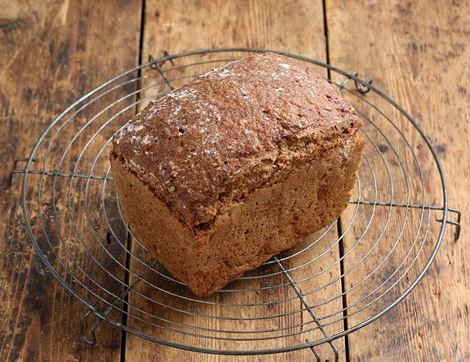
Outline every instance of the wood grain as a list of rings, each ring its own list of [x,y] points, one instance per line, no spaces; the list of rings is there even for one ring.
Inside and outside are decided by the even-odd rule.
[[[468,45],[470,14],[469,2],[459,1],[448,2],[444,8],[439,1],[400,2],[327,1],[330,58],[333,65],[351,70],[358,70],[363,77],[372,77],[376,85],[394,98],[418,120],[431,138],[444,162],[450,195],[450,205],[465,212],[469,207],[469,192],[468,183],[470,158],[468,144],[468,91],[469,87],[468,62],[470,51]],[[440,251],[427,276],[407,298],[396,308],[370,326],[350,336],[349,341],[351,361],[394,361],[398,360],[461,361],[470,359],[469,310],[470,301],[468,260],[470,255],[468,246],[469,236],[464,227],[459,241],[453,242],[453,229],[449,228]],[[432,194],[439,190],[439,180],[426,173],[433,168],[433,160],[429,157],[421,157],[418,151],[419,161],[425,173],[426,191]],[[430,229],[430,237],[437,237],[437,224]],[[405,239],[414,233],[408,226],[405,232]],[[403,252],[406,245],[401,244],[397,247]],[[346,238],[346,248],[353,240]],[[411,159],[405,159],[406,165],[411,165]],[[352,285],[353,279],[347,279],[348,286]],[[420,142],[415,136],[411,142]],[[353,316],[349,323],[357,322]]]
[[[326,61],[322,1],[290,1],[274,6],[272,1],[237,1],[212,1],[209,6],[199,1],[147,1],[146,5],[143,50],[143,60],[147,59],[149,55],[160,56],[165,49],[172,54],[187,50],[217,47],[259,47],[290,51]],[[300,304],[291,288],[287,286],[279,289],[270,295],[266,293],[244,295],[240,293],[226,296],[219,301],[226,303],[258,303],[272,299],[294,298],[294,302],[271,306],[269,310],[262,308],[245,308],[247,314],[243,317],[262,317],[270,314],[291,312],[295,314],[267,322],[227,322],[181,315],[182,314],[147,303],[133,292],[130,296],[130,302],[162,317],[182,323],[193,323],[205,328],[228,329],[237,329],[284,328],[310,318],[307,313],[296,313]],[[201,355],[152,344],[128,334],[126,342],[126,359],[132,361],[143,360],[233,360],[233,357]],[[140,284],[137,288],[139,292],[171,304],[175,308],[189,309],[194,312],[236,317],[241,313],[235,308],[225,308],[223,312],[216,307],[204,308],[194,303],[172,302],[165,294],[156,292]],[[241,360],[311,360],[315,357],[309,349],[298,352],[267,356],[239,358]],[[314,294],[307,299],[313,304],[340,294],[341,286],[338,279],[321,293]],[[149,328],[130,318],[128,325],[161,338],[175,341],[175,336],[155,328]],[[247,342],[237,348],[278,348],[287,343],[281,339],[268,341],[263,345]],[[314,282],[325,284],[338,276],[340,266],[336,265],[329,273],[325,273]],[[332,309],[341,310],[341,297],[329,303],[327,307],[319,308],[320,315],[327,315]],[[205,348],[228,349],[234,345],[221,341],[207,340]],[[339,249],[335,246],[325,258],[325,264],[332,264],[338,257]],[[320,346],[319,351],[323,359],[333,360],[333,355],[328,346]],[[336,240],[336,228],[332,227],[325,239]],[[344,360],[344,346],[341,340],[336,342],[340,353],[340,358]],[[181,336],[180,343],[189,344],[200,341]],[[315,288],[314,283],[304,282],[302,288],[307,290]],[[287,283],[281,275],[274,279],[271,283]],[[133,260],[132,269],[138,273],[143,272]],[[342,325],[336,327],[329,333],[341,331]],[[176,60],[176,65],[180,65],[189,59]],[[298,344],[305,342],[298,337],[294,342]],[[311,334],[310,339],[320,338],[320,335]],[[176,77],[176,73],[167,71],[168,76]],[[300,277],[301,273],[294,273],[294,278]],[[156,284],[163,282],[155,277]],[[169,69],[172,65],[166,64],[164,68]],[[132,307],[130,312],[139,313]],[[139,252],[134,244],[134,253]],[[215,55],[205,58],[214,59]],[[154,323],[163,324],[154,319]],[[153,93],[147,91],[146,96]]]
[[[144,23],[141,25],[141,1],[104,2],[57,0],[38,2],[23,0],[12,1],[0,0],[0,107],[0,230],[2,234],[0,245],[0,360],[34,360],[119,360],[121,351],[121,331],[104,323],[98,328],[96,348],[90,350],[79,338],[79,318],[87,309],[53,280],[34,253],[24,230],[19,204],[20,175],[15,175],[11,187],[8,179],[14,160],[27,156],[34,142],[53,117],[80,95],[115,74],[136,64],[138,59],[140,26],[144,25],[143,61],[151,54],[159,57],[164,49],[174,53],[184,50],[220,46],[263,47],[290,51],[326,61],[322,1],[290,0],[280,4],[267,0],[245,1],[146,1]],[[439,0],[405,1],[350,1],[326,0],[329,52],[332,64],[374,78],[374,83],[397,100],[416,118],[431,137],[444,163],[450,194],[450,205],[464,211],[463,224],[470,205],[468,186],[470,158],[468,122],[469,78],[468,74],[470,9],[467,2],[456,0],[443,4]],[[459,241],[453,242],[449,228],[436,261],[423,281],[404,302],[380,320],[349,337],[349,353],[352,360],[392,361],[399,360],[470,360],[469,342],[470,300],[468,231],[464,227]],[[231,360],[235,358],[195,354],[153,344],[127,334],[125,360]],[[311,351],[293,353],[240,359],[242,360],[314,360]],[[338,294],[339,285],[335,282],[323,297]],[[323,357],[332,360],[331,351],[325,346],[319,349]],[[299,320],[286,320],[273,323],[273,327],[283,327]],[[346,357],[343,341],[337,341],[342,360]],[[420,157],[424,170],[431,169],[430,161]],[[296,312],[296,308],[287,306],[273,311]],[[278,293],[284,297],[293,291],[284,287]],[[335,247],[330,258],[336,260],[338,251]],[[345,247],[351,246],[352,239],[346,238]],[[431,183],[425,186],[430,190],[437,184]],[[325,280],[338,275],[337,271]]]
[[[97,332],[98,346],[92,350],[80,340],[79,333],[79,319],[86,311],[83,305],[57,284],[35,255],[24,229],[19,204],[20,176],[16,174],[10,187],[8,179],[14,160],[28,156],[32,145],[54,116],[86,91],[107,79],[118,70],[123,70],[135,65],[138,57],[138,38],[140,23],[140,5],[138,1],[130,2],[97,3],[92,1],[49,1],[45,2],[23,1],[0,1],[0,83],[1,121],[0,144],[2,161],[0,166],[1,182],[0,202],[2,238],[0,244],[0,298],[2,305],[0,312],[0,359],[4,361],[68,360],[118,360],[120,355],[121,332],[104,324]],[[68,130],[63,136],[68,138],[73,130]],[[114,50],[103,53],[103,47]],[[25,166],[20,163],[17,168]]]

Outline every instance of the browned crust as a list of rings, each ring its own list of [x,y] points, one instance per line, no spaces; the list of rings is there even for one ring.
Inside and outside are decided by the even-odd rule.
[[[191,228],[209,227],[224,209],[259,188],[276,182],[285,170],[290,170],[307,161],[321,150],[331,149],[342,144],[356,132],[361,123],[352,107],[343,100],[333,86],[312,71],[308,65],[286,57],[274,54],[265,54],[247,58],[211,72],[195,81],[153,102],[138,116],[113,141],[113,154],[143,182],[148,185],[157,197],[186,225]]]

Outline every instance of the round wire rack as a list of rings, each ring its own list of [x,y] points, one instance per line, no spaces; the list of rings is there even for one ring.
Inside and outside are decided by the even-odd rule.
[[[168,54],[118,75],[86,94],[61,113],[40,136],[23,169],[13,171],[22,174],[22,205],[26,229],[40,257],[57,280],[90,309],[81,319],[83,339],[90,344],[96,344],[95,330],[101,321],[106,321],[126,331],[161,344],[199,352],[230,354],[254,354],[283,352],[309,348],[319,358],[317,346],[326,342],[337,360],[338,350],[334,340],[362,328],[383,315],[400,302],[419,282],[435,257],[448,223],[456,225],[456,238],[460,228],[458,211],[449,208],[444,173],[436,151],[418,123],[393,100],[355,73],[350,73],[321,62],[285,52],[278,53],[302,60],[329,79],[354,106],[365,122],[362,131],[366,145],[355,188],[348,207],[339,220],[311,236],[294,249],[277,256],[207,298],[198,298],[156,262],[132,232],[121,213],[108,160],[113,135],[150,100],[186,83],[213,68],[252,53],[268,51],[261,49],[238,48],[197,50],[174,55]],[[457,215],[457,221],[448,220],[450,213]],[[93,324],[88,320],[93,314],[96,319]]]

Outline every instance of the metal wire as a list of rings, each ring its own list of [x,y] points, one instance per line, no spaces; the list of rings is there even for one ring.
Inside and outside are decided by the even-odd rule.
[[[23,170],[14,168],[12,175],[23,172],[22,203],[26,229],[41,258],[58,281],[90,309],[81,319],[82,336],[91,345],[96,343],[95,330],[103,320],[151,341],[188,350],[212,353],[239,354],[275,353],[310,348],[317,359],[321,356],[315,347],[326,342],[337,361],[339,351],[332,341],[363,327],[380,317],[401,301],[421,279],[433,260],[442,241],[447,222],[460,228],[460,212],[448,208],[447,191],[444,173],[435,149],[417,122],[394,101],[373,86],[371,80],[361,80],[356,73],[349,73],[324,63],[288,53],[281,53],[330,71],[342,80],[332,81],[353,104],[366,123],[362,133],[367,143],[353,197],[343,220],[342,234],[337,236],[334,222],[296,249],[273,258],[212,296],[204,299],[192,295],[182,282],[175,279],[148,255],[146,247],[133,235],[121,213],[108,160],[111,139],[141,105],[216,66],[238,58],[245,52],[262,52],[267,50],[238,48],[193,51],[150,60],[147,64],[131,69],[104,83],[75,102],[54,120],[38,140]],[[87,317],[95,314],[98,319],[87,329]],[[448,220],[449,211],[457,214],[457,221]],[[423,166],[420,160],[434,160]]]

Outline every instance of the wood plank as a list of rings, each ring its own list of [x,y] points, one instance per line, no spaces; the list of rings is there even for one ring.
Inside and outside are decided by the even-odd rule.
[[[375,85],[393,98],[417,119],[431,138],[444,163],[450,195],[450,205],[463,211],[470,209],[468,183],[470,158],[468,144],[469,132],[466,126],[469,115],[467,104],[470,79],[468,74],[470,9],[468,2],[460,1],[449,2],[443,7],[440,1],[399,2],[393,1],[370,2],[333,0],[327,2],[330,58],[333,65],[358,72],[364,77],[373,77]],[[409,360],[444,361],[462,361],[470,359],[469,310],[470,301],[469,270],[465,266],[470,256],[468,247],[469,235],[463,228],[460,241],[453,242],[453,228],[449,226],[441,249],[427,276],[401,304],[374,323],[349,337],[349,343],[351,360],[384,361]],[[431,157],[417,135],[399,119],[399,115],[374,96],[368,94],[365,98],[373,101],[385,108],[410,140],[424,174],[424,185],[429,203],[442,204],[439,179]],[[395,227],[389,228],[389,234],[361,267],[346,277],[346,285],[350,290],[376,266],[377,262],[392,245],[392,236],[397,235],[397,223],[404,218],[404,210],[392,210],[392,223]],[[412,248],[411,241],[417,230],[420,212],[410,211],[404,234],[390,258],[389,269],[370,278],[367,285],[377,286],[387,272],[392,272],[409,248],[414,255],[417,250]],[[358,222],[352,233],[346,235],[345,250],[353,250],[345,260],[346,271],[365,251],[369,242],[378,238],[381,223],[374,223],[359,247],[353,249],[355,238],[361,233],[367,215],[363,214],[364,219]],[[379,144],[379,153],[371,149],[368,154],[382,154],[389,164],[394,175],[398,175],[399,166],[390,146],[383,139]],[[410,185],[415,191],[419,185],[414,161],[402,144],[397,149],[403,156],[404,166],[411,175]],[[363,111],[388,132],[392,145],[400,144],[399,138],[391,126],[384,123],[382,117],[368,107],[358,106]],[[429,251],[438,234],[439,224],[433,220],[441,214],[433,212],[424,250]],[[403,179],[395,177],[395,199],[402,198],[406,190]],[[390,290],[381,303],[389,303],[403,291],[401,287]],[[357,287],[350,295],[348,306],[357,300],[367,288]],[[355,325],[366,315],[359,313],[349,318],[349,326]],[[385,183],[379,186],[379,197],[389,196]],[[375,218],[384,221],[387,210],[378,209]],[[369,125],[367,129],[375,140],[380,140],[380,136]],[[373,304],[372,313],[381,310],[383,305]],[[364,182],[370,184],[372,178],[363,172]],[[415,270],[410,275],[406,285],[417,275]],[[423,240],[424,234],[420,231],[418,240]],[[387,178],[379,174],[381,182]]]
[[[2,237],[0,244],[0,298],[3,302],[0,312],[0,359],[4,361],[25,360],[69,361],[76,360],[118,360],[120,356],[121,332],[104,324],[97,331],[98,346],[92,350],[79,338],[79,319],[86,311],[84,305],[69,294],[46,270],[35,253],[23,227],[19,198],[21,176],[16,174],[10,187],[8,179],[14,160],[28,155],[36,139],[56,115],[78,97],[107,79],[118,71],[127,69],[136,64],[138,57],[140,18],[140,5],[139,1],[129,2],[98,3],[91,1],[78,2],[65,0],[41,2],[17,1],[0,1],[0,78],[1,88],[0,95],[2,132],[0,132],[1,164],[0,221]],[[63,139],[70,139],[74,129],[66,129],[62,135]],[[72,153],[77,151],[79,146],[72,146]],[[19,162],[18,168],[25,166]]]
[[[150,54],[157,58],[166,50],[173,54],[187,50],[202,48],[239,46],[269,48],[289,51],[325,61],[326,57],[322,5],[322,1],[288,1],[280,5],[265,0],[253,1],[212,1],[209,7],[198,1],[151,1],[146,2],[143,54],[144,62]],[[138,311],[137,307],[171,321],[214,329],[277,330],[298,324],[302,321],[311,321],[303,328],[313,328],[314,324],[307,312],[298,313],[302,306],[281,273],[268,282],[286,285],[272,292],[242,293],[227,293],[208,299],[221,303],[239,304],[245,302],[258,303],[278,299],[291,298],[292,302],[262,306],[254,308],[210,306],[179,301],[140,282],[136,288],[138,293],[130,293],[130,303],[134,305],[128,312],[147,321],[166,327],[179,328],[171,323],[152,318]],[[316,312],[322,317],[342,308],[341,298],[332,298],[341,294],[341,286],[338,278],[340,265],[334,264],[339,254],[337,244],[327,251],[328,243],[337,238],[336,228],[334,225],[317,245],[309,251],[310,258],[321,251],[325,251],[323,261],[292,274],[296,280],[311,274],[321,274],[315,280],[301,283],[302,292],[307,292],[330,282],[329,286],[308,296],[306,300],[315,305],[325,302],[324,306],[316,308]],[[241,348],[276,348],[293,343],[303,343],[305,336],[315,339],[320,337],[318,331],[288,340],[278,339],[267,340],[263,345],[254,341],[236,344],[223,341],[209,340],[201,344],[201,340],[187,336],[178,337],[173,333],[152,327],[133,318],[129,318],[128,326],[162,339],[185,344],[193,343],[202,347],[218,349]],[[146,342],[128,333],[126,343],[126,359],[130,361],[147,360],[233,360],[233,357],[214,356],[191,353]],[[147,301],[139,293],[177,308],[213,316],[238,317],[252,318],[287,313],[286,317],[274,318],[263,322],[229,321],[198,317],[176,312]],[[315,357],[309,349],[286,354],[240,358],[240,360],[311,360]],[[161,277],[147,274],[146,278],[157,285],[169,289],[173,283],[165,283]],[[333,354],[329,346],[322,346],[318,348],[323,360],[334,360]],[[170,71],[171,65],[167,63],[163,66],[168,77],[175,78],[185,72]],[[133,258],[131,268],[137,274],[144,272],[144,267]],[[134,242],[132,251],[145,260],[145,252]],[[149,97],[161,91],[168,91],[168,86],[146,91],[145,96]],[[344,343],[339,339],[336,343],[340,354],[340,360],[344,359]],[[328,328],[328,333],[336,333],[343,328],[341,323]],[[246,334],[225,333],[225,337],[247,338]],[[190,58],[175,60],[175,67],[190,62]],[[199,66],[198,72],[208,70],[217,64]],[[234,288],[247,287],[241,281],[230,286]],[[206,331],[206,335],[217,336],[221,333]],[[183,290],[176,289],[177,293],[192,297]],[[209,55],[203,59],[215,59],[218,55]],[[174,85],[178,86],[186,80],[174,81]],[[188,328],[181,328],[187,332],[196,332]],[[286,268],[295,264],[287,262]],[[277,332],[266,332],[267,336]],[[302,258],[298,258],[295,263],[299,263]],[[250,336],[260,336],[253,332]],[[301,332],[298,327],[294,332]]]

